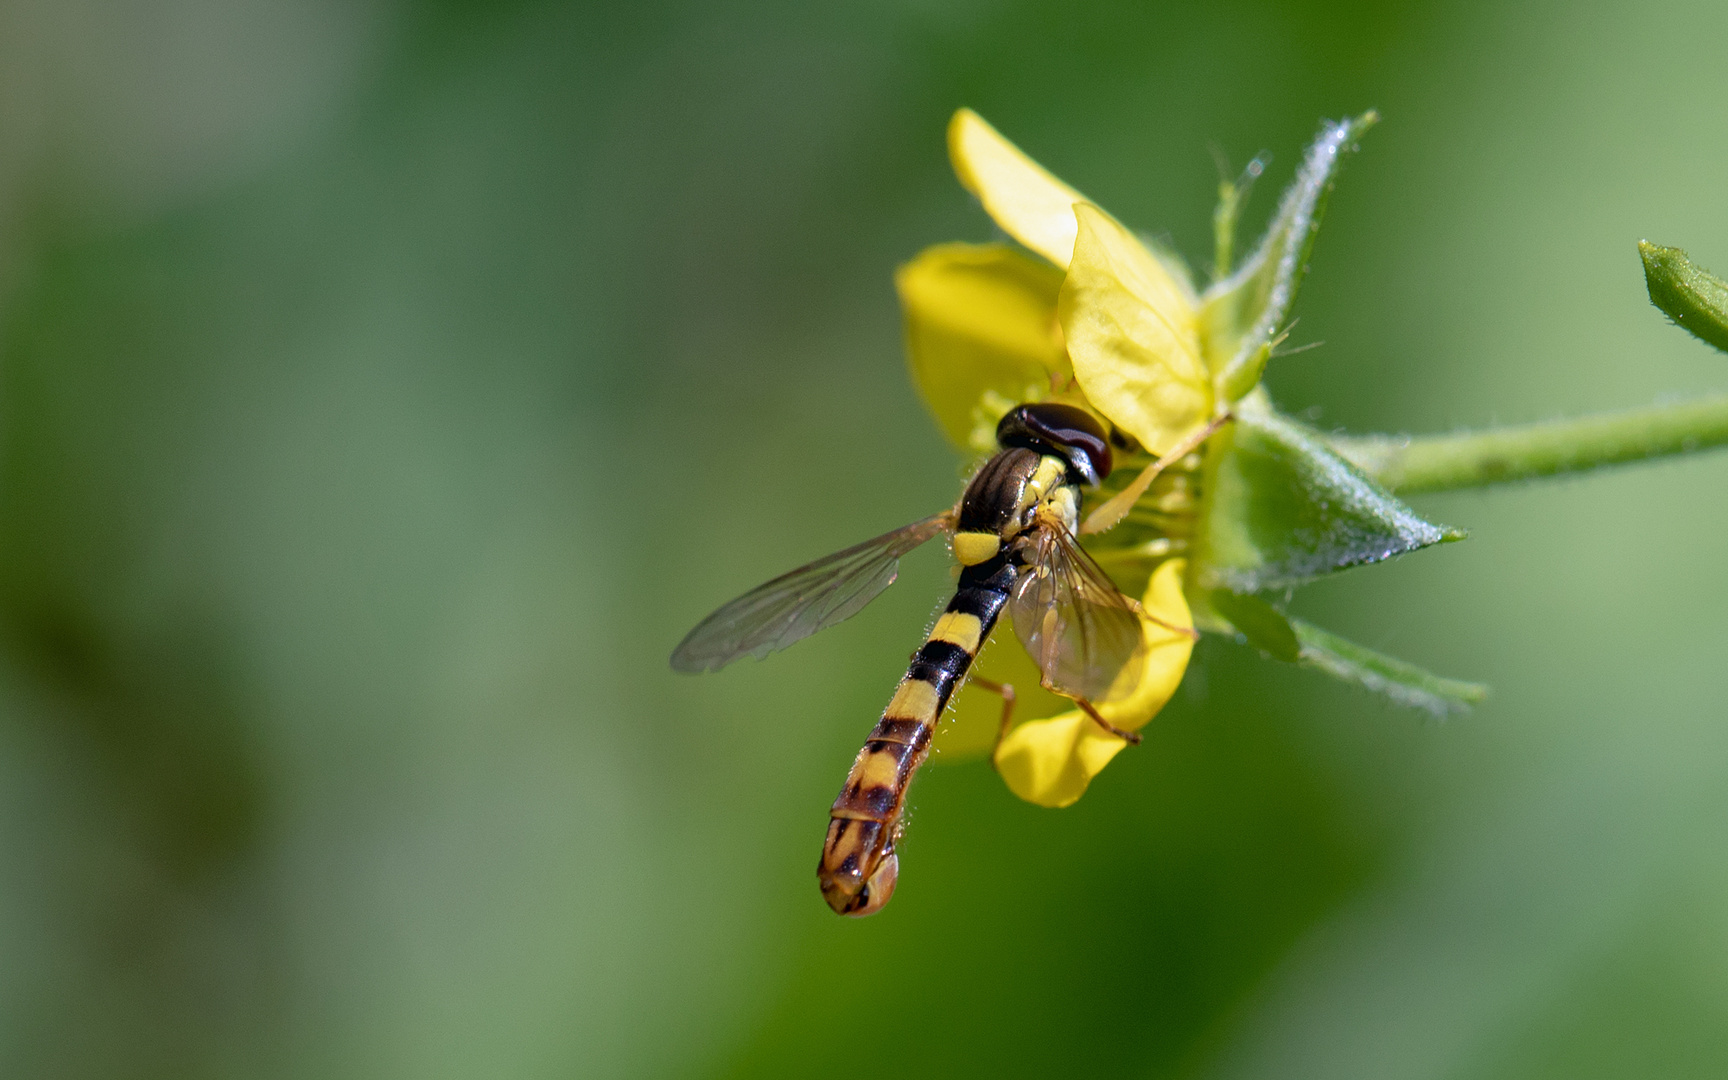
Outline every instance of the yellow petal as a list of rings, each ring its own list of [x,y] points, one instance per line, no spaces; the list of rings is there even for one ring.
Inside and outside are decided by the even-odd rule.
[[[980,418],[976,415],[987,395],[1000,406],[986,424],[993,435],[994,421],[1007,406],[1050,396],[1052,375],[1065,382],[1070,371],[1056,318],[1056,303],[1061,274],[1005,245],[971,245],[954,243],[930,247],[896,272],[896,283],[905,315],[909,367],[915,384],[946,436],[958,446],[975,450],[968,439]]]
[[[1162,454],[1211,419],[1212,389],[1200,352],[1197,304],[1187,285],[1118,222],[1094,206],[1082,203],[1073,207],[1078,229],[1072,261],[1059,298],[1059,314],[1076,377],[1087,398],[1108,418],[1153,452]]]
[[[1079,799],[1090,782],[1128,743],[1103,731],[1091,718],[1076,710],[1047,719],[1029,722],[1014,729],[998,751],[995,764],[1011,791],[1022,799],[1047,808],[1067,807]]]
[[[1050,174],[970,109],[956,111],[948,128],[949,153],[960,183],[980,198],[988,214],[1011,236],[1059,267],[1067,267],[1077,231],[1071,206],[1086,199]]]
[[[1127,693],[1095,704],[1101,715],[1112,724],[1126,730],[1138,730],[1151,720],[1171,698],[1180,684],[1194,645],[1192,616],[1183,591],[1186,560],[1170,559],[1161,564],[1151,576],[1142,599],[1143,610],[1149,618],[1142,618],[1142,629],[1146,650],[1145,663],[1139,674],[1138,684]]]
[[[1091,780],[1128,743],[1104,730],[1078,709],[1045,719],[1029,721],[1013,729],[996,752],[995,764],[1012,792],[1024,800],[1046,807],[1064,807],[1078,800]],[[1120,728],[1133,731],[1146,724],[1168,701],[1181,681],[1192,649],[1192,637],[1147,618],[1141,621],[1148,653],[1138,686],[1125,696],[1096,705],[1101,715]],[[1143,601],[1146,612],[1172,626],[1192,629],[1192,619],[1182,592],[1183,560],[1168,560],[1151,576]]]

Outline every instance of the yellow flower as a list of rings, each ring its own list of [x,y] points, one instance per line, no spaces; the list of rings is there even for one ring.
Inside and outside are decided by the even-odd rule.
[[[1040,313],[1059,325],[1075,378],[1089,405],[1152,452],[1161,454],[1211,420],[1214,394],[1200,344],[1200,303],[1184,268],[1150,250],[1116,220],[1044,170],[968,109],[956,112],[949,129],[949,145],[956,172],[1003,230],[1065,272],[1053,308]],[[940,306],[940,298],[911,294],[903,281],[911,344],[916,348],[920,325]],[[943,365],[945,357],[913,354],[914,373]],[[934,386],[919,384],[940,416]]]
[[[1154,456],[1172,449],[1213,420],[1217,396],[1201,344],[1201,304],[1183,267],[1149,248],[1119,223],[1038,165],[971,111],[962,109],[949,124],[949,147],[956,173],[1002,229],[1047,263],[1005,245],[946,244],[928,249],[900,270],[896,282],[906,316],[909,363],[913,379],[949,441],[974,454],[992,451],[995,421],[1020,401],[1061,399],[1089,408]],[[981,654],[977,675],[1016,687],[1020,723],[1001,742],[994,761],[1014,793],[1039,805],[1066,806],[1078,799],[1089,782],[1125,744],[1063,699],[1040,688],[1035,667],[1009,634],[997,633],[998,643]],[[1184,561],[1166,558],[1145,581],[1143,627],[1149,654],[1136,682],[1096,705],[1106,720],[1127,731],[1145,725],[1172,696],[1186,668],[1193,638],[1177,629],[1194,625],[1183,592]],[[955,717],[939,734],[937,748],[948,755],[982,751],[994,744],[1001,702],[974,685],[955,696]]]
[[[944,244],[923,252],[898,273],[912,378],[950,441],[973,456],[993,452],[996,422],[1017,402],[1057,400],[1088,409],[1113,428],[1117,467],[1081,515],[1087,548],[1126,593],[1143,597],[1145,643],[1151,659],[1096,706],[1105,723],[1125,732],[1146,724],[1175,692],[1190,656],[1192,627],[1228,635],[1277,660],[1300,664],[1437,715],[1468,708],[1485,690],[1373,652],[1291,617],[1259,594],[1283,592],[1327,574],[1462,537],[1422,519],[1339,453],[1324,435],[1278,413],[1259,380],[1285,336],[1329,190],[1359,137],[1378,121],[1375,112],[1321,125],[1255,247],[1237,262],[1234,228],[1249,187],[1262,170],[1256,159],[1237,182],[1223,182],[1214,218],[1216,263],[1212,281],[1198,294],[1182,260],[1139,238],[1108,213],[1041,167],[971,111],[962,109],[949,123],[948,144],[956,173],[1003,231],[1023,246]],[[1014,793],[1043,806],[1069,805],[1126,742],[1041,684],[1039,671],[1010,628],[999,628],[975,664],[975,679],[956,694],[934,747],[947,758],[988,753]],[[1015,687],[1019,725],[1001,736],[1002,701],[983,687],[988,681]]]

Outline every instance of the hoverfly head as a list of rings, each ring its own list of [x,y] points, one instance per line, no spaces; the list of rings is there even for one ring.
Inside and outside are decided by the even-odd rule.
[[[1103,426],[1086,410],[1070,405],[1046,402],[1019,405],[1005,414],[998,426],[996,436],[1001,448],[1020,447],[1060,457],[1068,462],[1071,481],[1095,487],[1111,472],[1113,465],[1112,452]]]

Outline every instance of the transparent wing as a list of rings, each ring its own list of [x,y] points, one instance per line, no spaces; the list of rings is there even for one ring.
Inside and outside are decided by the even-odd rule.
[[[760,658],[856,614],[896,579],[899,558],[952,526],[951,511],[906,526],[811,563],[768,582],[726,604],[705,618],[687,635],[670,656],[672,669],[691,673],[717,670],[749,654]]]
[[[1017,580],[1011,602],[1011,617],[1016,635],[1040,669],[1047,686],[1060,693],[1093,701],[1106,700],[1123,675],[1135,680],[1145,657],[1141,622],[1133,604],[1063,527],[1047,525],[1034,540],[1031,555]]]

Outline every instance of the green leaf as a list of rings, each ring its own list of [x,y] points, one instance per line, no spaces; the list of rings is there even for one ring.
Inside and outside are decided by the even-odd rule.
[[[1439,716],[1467,711],[1488,696],[1486,685],[1441,677],[1401,660],[1368,649],[1301,620],[1291,618],[1290,623],[1301,645],[1300,663],[1382,695],[1403,706],[1420,709]]]
[[[1208,598],[1212,608],[1231,623],[1252,645],[1276,659],[1290,663],[1298,662],[1301,651],[1300,642],[1288,618],[1261,598],[1215,589]]]
[[[1355,141],[1378,121],[1378,114],[1371,111],[1353,119],[1325,124],[1286,191],[1262,241],[1237,272],[1207,290],[1201,313],[1214,371],[1219,373],[1219,386],[1227,401],[1235,401],[1255,386],[1277,335],[1289,316],[1330,194],[1344,156],[1355,149]]]
[[[1655,245],[1641,240],[1639,246],[1644,266],[1648,291],[1651,301],[1678,325],[1717,349],[1728,352],[1728,283],[1692,263],[1682,249]]]
[[[1324,445],[1318,435],[1281,416],[1255,408],[1243,408],[1236,421],[1220,432],[1208,457],[1204,519],[1196,557],[1201,584],[1242,594],[1290,587],[1345,568],[1375,562],[1441,542],[1463,539],[1463,532],[1428,523]]]

